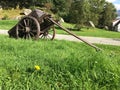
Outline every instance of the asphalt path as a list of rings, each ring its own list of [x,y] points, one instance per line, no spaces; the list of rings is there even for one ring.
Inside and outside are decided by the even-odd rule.
[[[120,38],[106,38],[94,37],[82,36],[78,36],[81,38],[91,43],[101,44],[112,45],[120,46]],[[81,42],[81,41],[70,35],[68,35],[56,34],[55,39],[61,40],[65,40],[74,41]],[[0,34],[8,35],[8,31],[6,30],[0,30]]]

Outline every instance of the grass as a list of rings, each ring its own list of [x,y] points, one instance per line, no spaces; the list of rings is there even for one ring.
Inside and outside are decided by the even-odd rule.
[[[8,36],[0,36],[0,86],[1,90],[119,90],[120,88],[120,47],[116,46],[96,45],[100,47],[105,50],[102,52],[97,52],[92,48],[82,43],[65,41],[58,41],[56,40],[52,41],[38,40],[40,41],[25,40],[8,38]],[[35,70],[34,67],[36,65],[40,66],[40,70]]]
[[[16,20],[0,20],[0,29],[7,30],[11,29],[12,27],[16,25],[18,21]]]
[[[115,32],[102,29],[94,28],[82,28],[81,31],[71,31],[77,35],[82,36],[86,36],[99,37],[112,38],[120,38],[120,32]],[[74,28],[74,25],[73,24],[63,23],[62,25],[67,28]],[[57,27],[57,33],[62,34],[68,34],[66,32]]]
[[[83,29],[80,31],[71,31],[77,35],[82,36],[86,36],[95,37],[99,37],[112,38],[120,38],[120,33],[119,32],[107,31],[102,29],[94,28],[90,28],[89,30],[85,28],[81,28]],[[67,33],[61,30],[57,30],[57,33],[62,34],[67,34]]]

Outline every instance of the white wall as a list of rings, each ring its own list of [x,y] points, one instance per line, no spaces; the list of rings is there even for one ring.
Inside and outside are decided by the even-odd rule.
[[[118,26],[118,32],[120,32],[120,23]]]
[[[115,27],[115,31],[116,31],[120,32],[120,24],[119,22],[118,26]],[[113,22],[113,26],[114,28],[115,24],[120,20],[117,20]]]

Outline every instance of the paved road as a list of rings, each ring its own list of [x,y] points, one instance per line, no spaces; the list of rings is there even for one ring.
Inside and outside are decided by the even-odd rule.
[[[103,44],[114,45],[120,46],[120,37],[119,39],[115,38],[117,39],[110,38],[106,38],[92,37],[80,36],[78,37],[82,38],[87,41],[91,43]],[[73,41],[81,41],[77,39],[70,35],[62,35],[58,34],[57,36],[56,34],[56,39],[62,40],[61,39]]]
[[[0,30],[0,34],[3,34],[8,35],[8,30]]]
[[[105,38],[93,37],[79,36],[79,37],[84,39],[85,40],[86,40],[91,43],[103,44],[112,45],[120,46],[120,38],[115,38],[117,39],[113,38]],[[73,41],[77,41],[81,42],[81,41],[70,35],[68,35],[56,34],[55,38],[59,40],[66,40]],[[8,32],[9,31],[5,30],[0,30],[0,34],[3,34],[8,35],[7,31]]]

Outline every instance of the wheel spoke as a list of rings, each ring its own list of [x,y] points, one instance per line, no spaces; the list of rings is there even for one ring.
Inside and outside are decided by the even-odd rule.
[[[31,23],[35,21],[32,20],[30,19],[27,19],[27,26],[32,26],[33,24]]]
[[[27,26],[26,19],[24,19],[24,23],[26,27]]]
[[[26,33],[26,38],[24,39],[28,39],[28,35]]]
[[[37,30],[33,30],[32,28],[32,32],[37,32]]]
[[[32,26],[33,24],[33,20],[29,20],[29,26],[33,27]]]
[[[24,34],[23,36],[24,40],[26,38],[26,34]]]
[[[44,36],[44,39],[46,39],[46,36]]]
[[[29,24],[30,22],[29,21],[31,20],[27,19],[26,20],[26,25],[29,26],[31,26]]]
[[[49,34],[47,35],[50,40],[51,38],[53,37]]]
[[[18,27],[19,25],[24,28],[24,26],[20,23],[19,22]]]
[[[48,33],[51,35],[53,35],[53,33],[51,32]]]
[[[18,31],[24,31],[24,29],[18,29]]]
[[[43,33],[40,38],[43,39],[44,37]]]
[[[47,35],[45,39],[47,40],[51,40],[50,39]]]
[[[31,37],[29,33],[26,34],[26,39],[30,39]]]
[[[34,25],[36,24],[33,24],[29,26],[32,28],[30,29],[34,30],[38,28]]]
[[[34,37],[35,36],[31,31],[30,34]]]
[[[32,39],[31,35],[30,34],[29,32],[28,36],[29,38],[27,39]]]

